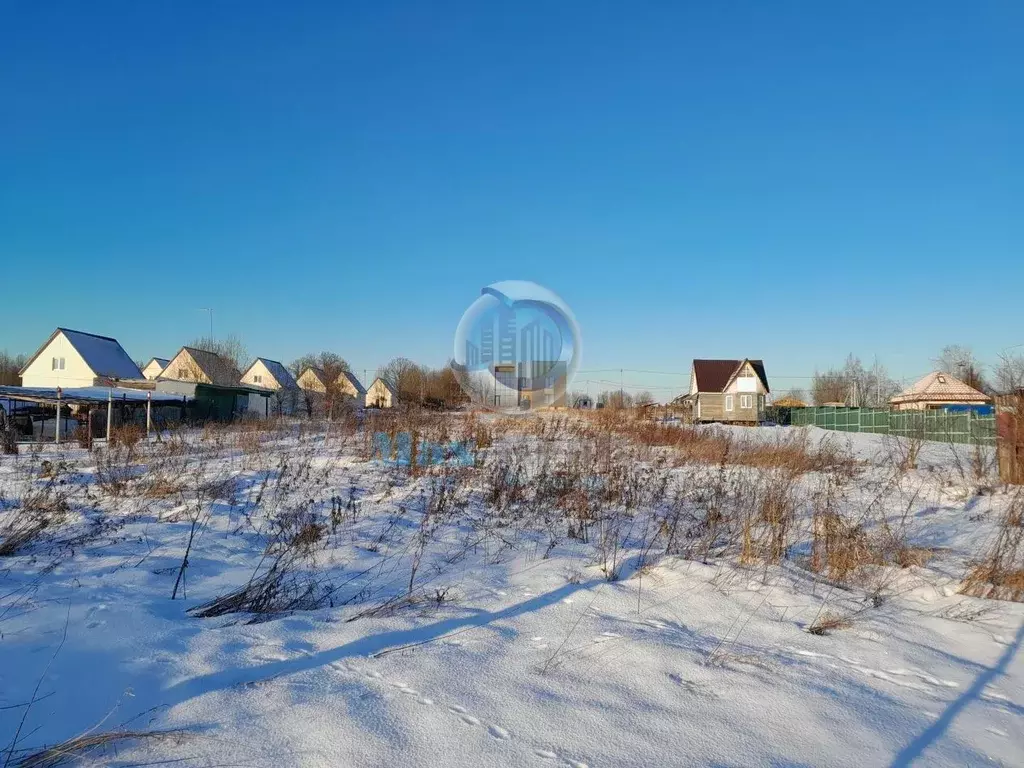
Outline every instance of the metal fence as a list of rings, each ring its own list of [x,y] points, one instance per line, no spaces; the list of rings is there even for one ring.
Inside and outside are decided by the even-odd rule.
[[[940,410],[900,411],[881,409],[822,406],[823,407],[794,408],[791,412],[791,424],[803,426],[816,426],[830,430],[887,434],[933,441],[985,445],[996,445],[996,425],[994,415],[979,415],[973,412],[949,413]]]

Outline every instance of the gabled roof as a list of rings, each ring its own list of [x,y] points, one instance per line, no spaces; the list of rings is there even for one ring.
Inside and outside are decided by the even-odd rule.
[[[339,378],[346,378],[360,395],[365,394],[366,390],[351,371],[346,370],[339,373]]]
[[[147,367],[154,362],[158,363],[161,368],[161,370],[167,367],[170,361],[169,359],[154,357],[148,361],[144,367]]]
[[[383,378],[377,377],[367,390],[367,392],[375,386],[379,382],[390,392],[393,397],[397,398],[398,394],[395,388]]]
[[[326,386],[327,380],[325,372],[320,368],[313,366],[308,366],[302,370],[298,378],[301,379],[308,372],[312,372],[320,382],[322,385]]]
[[[991,401],[990,397],[950,374],[939,371],[934,371],[921,379],[908,388],[891,398],[890,403],[895,404],[923,401],[932,401],[956,403],[987,403]]]
[[[281,388],[286,389],[297,388],[296,382],[290,371],[280,362],[261,357],[257,357],[249,367],[241,374],[240,379],[245,377],[257,363],[262,363]]]
[[[213,352],[185,346],[181,348],[168,365],[186,352],[190,355],[203,374],[215,385],[234,387],[238,386],[241,375],[232,363]]]
[[[70,329],[58,327],[23,367],[19,374],[24,374],[29,367],[59,334],[62,334],[83,359],[94,375],[114,379],[142,379],[143,375],[136,364],[128,355],[116,339]]]
[[[696,378],[696,388],[698,392],[723,392],[745,363],[749,362],[767,392],[770,392],[763,361],[752,359],[733,360],[719,359],[693,359],[693,373]]]

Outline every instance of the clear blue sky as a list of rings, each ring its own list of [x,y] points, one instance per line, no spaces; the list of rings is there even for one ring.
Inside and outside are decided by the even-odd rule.
[[[287,361],[306,351],[332,349],[370,371],[397,354],[439,365],[450,355],[457,319],[484,285],[502,279],[533,279],[557,291],[574,309],[583,333],[582,379],[606,376],[591,369],[688,370],[691,357],[763,357],[779,391],[854,352],[902,377],[923,374],[944,343],[970,344],[986,362],[1024,339],[1024,2],[439,3],[133,2],[10,2],[0,13],[0,251],[5,274],[0,349],[31,353],[57,324],[116,336],[136,359],[168,354],[209,327],[201,307],[214,307],[216,335],[239,334],[253,353]],[[626,373],[626,385],[683,387],[686,379]]]

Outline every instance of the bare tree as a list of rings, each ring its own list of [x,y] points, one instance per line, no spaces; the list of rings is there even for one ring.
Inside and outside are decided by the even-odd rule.
[[[614,409],[621,409],[631,407],[634,401],[633,396],[629,393],[619,389],[600,392],[598,396],[598,402],[603,404],[605,408]]]
[[[953,375],[960,379],[970,386],[983,392],[987,392],[990,388],[983,375],[981,363],[976,359],[970,347],[959,345],[947,345],[941,351],[939,357],[933,361],[942,371]]]
[[[656,402],[654,397],[649,391],[643,390],[635,395],[633,399],[633,405],[638,407],[652,404]]]
[[[1002,355],[994,371],[994,389],[1001,394],[1009,394],[1024,389],[1024,354],[1016,355]]]
[[[221,339],[213,339],[209,337],[201,337],[190,342],[187,346],[216,354],[233,364],[235,368],[241,371],[249,361],[247,348],[237,336],[231,335]]]
[[[403,357],[393,359],[380,370],[379,376],[384,381],[397,393],[399,401],[409,404],[422,402],[424,380],[423,369],[411,360]]]
[[[851,353],[840,370],[833,368],[823,373],[816,372],[812,380],[811,395],[815,405],[839,402],[849,406],[866,407],[885,407],[899,388],[897,384],[889,375],[885,367],[876,363],[869,369],[864,367],[860,359]]]
[[[841,371],[831,369],[823,373],[816,372],[812,378],[811,391],[814,405],[819,406],[829,403],[846,403],[849,393],[849,384]]]
[[[351,394],[340,377],[343,373],[351,371],[349,365],[344,358],[333,352],[323,351],[319,353],[307,353],[294,360],[289,366],[296,378],[300,377],[304,371],[311,368],[319,372],[323,377],[324,391],[320,393],[304,391],[304,397],[307,414],[312,416],[316,403],[322,396],[325,417],[332,418],[338,407],[351,399]]]
[[[5,350],[0,353],[0,385],[13,386],[17,386],[21,384],[20,372],[29,359],[24,355],[12,356]]]

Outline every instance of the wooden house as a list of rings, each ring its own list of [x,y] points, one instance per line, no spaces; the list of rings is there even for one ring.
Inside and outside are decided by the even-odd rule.
[[[690,392],[672,402],[674,406],[683,405],[690,411],[690,418],[695,424],[712,422],[757,424],[765,419],[765,400],[770,391],[763,361],[751,359],[696,359],[692,362]]]

